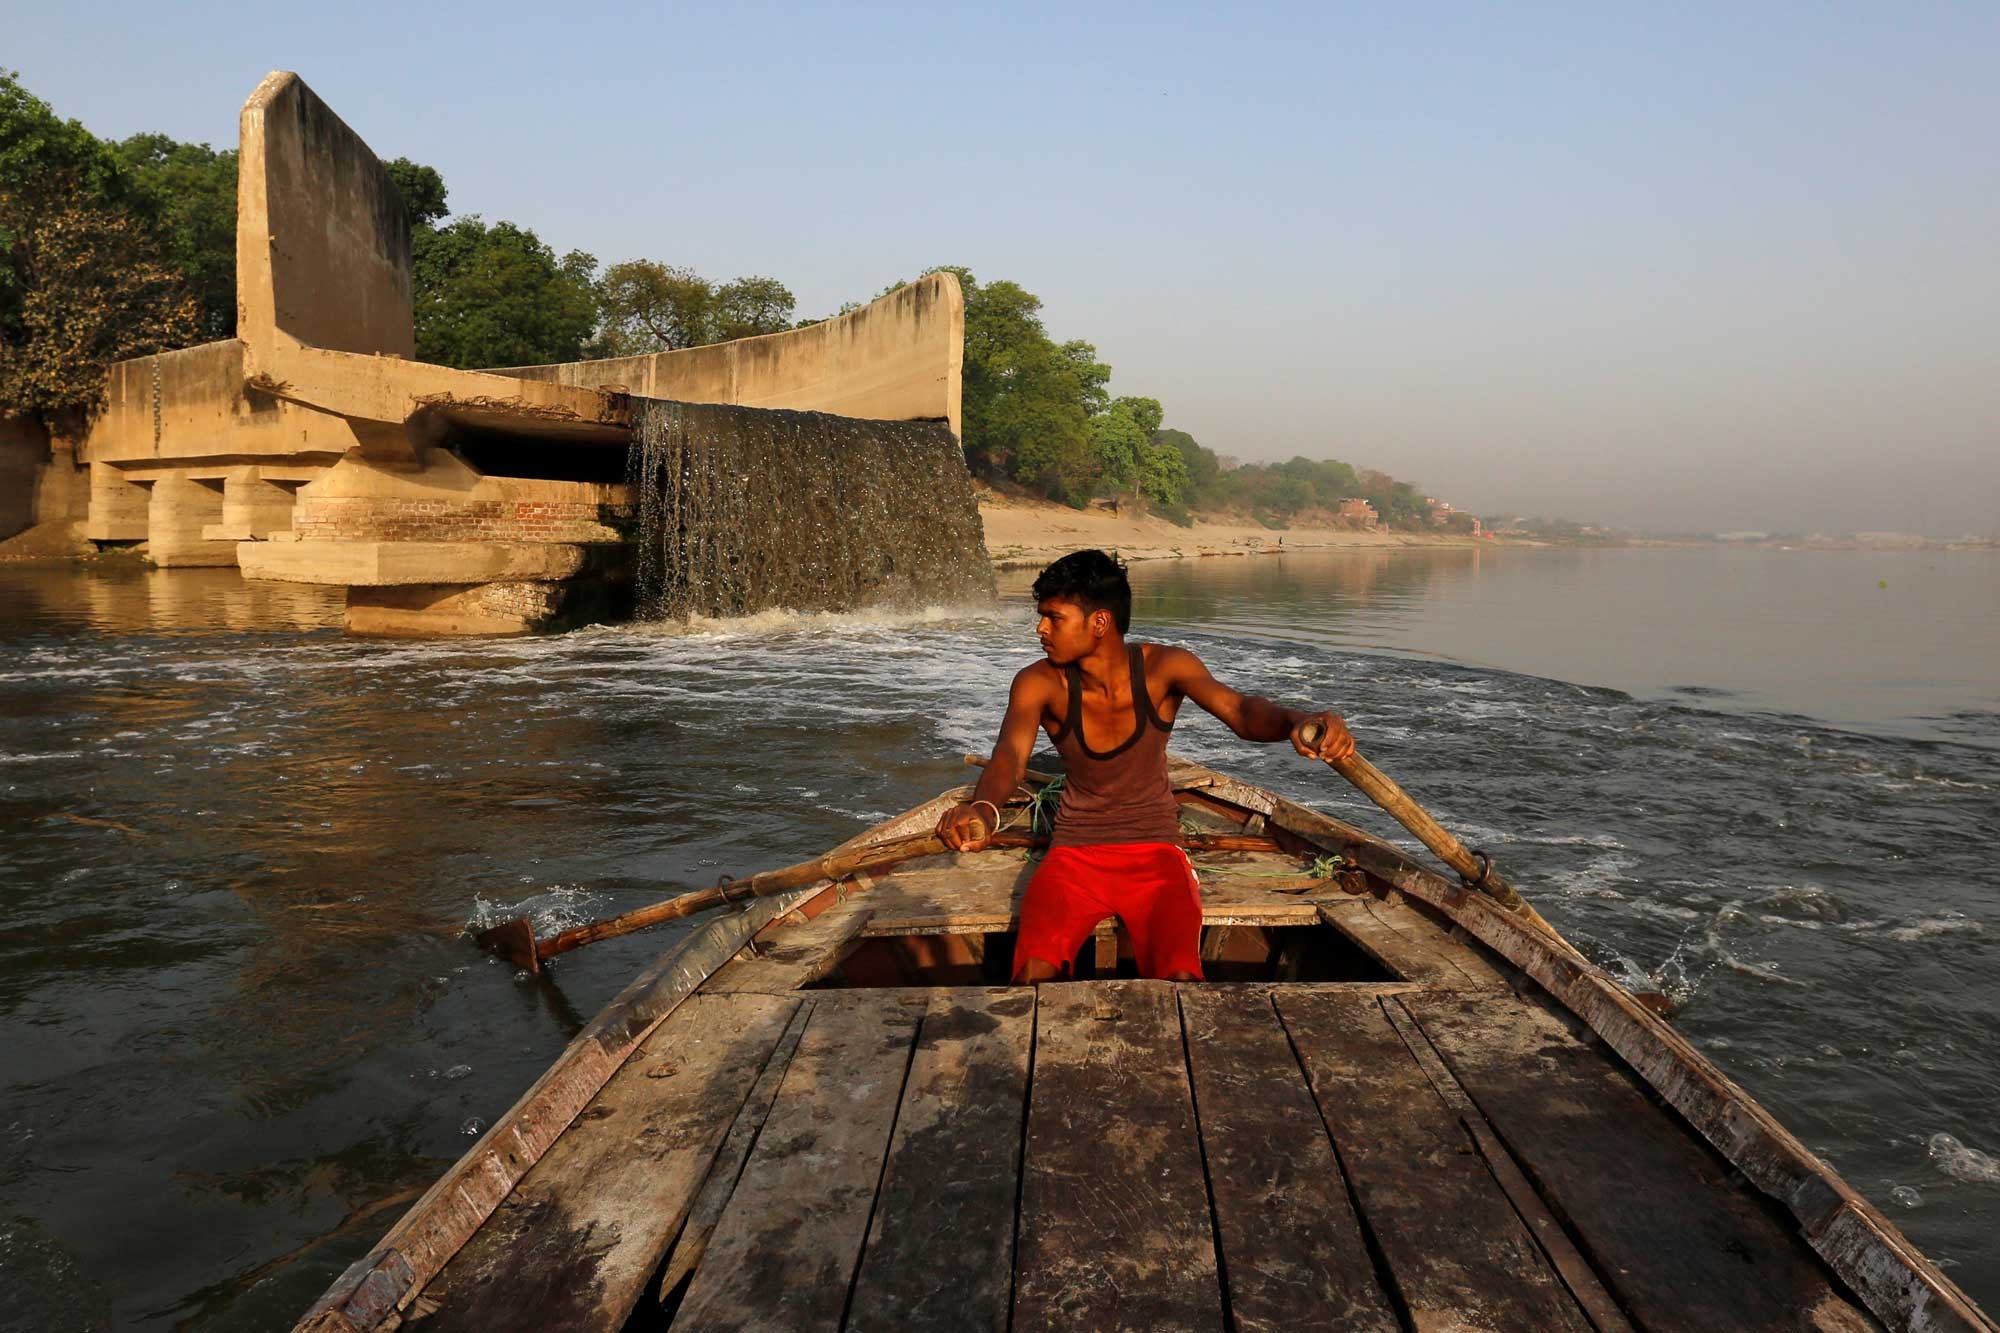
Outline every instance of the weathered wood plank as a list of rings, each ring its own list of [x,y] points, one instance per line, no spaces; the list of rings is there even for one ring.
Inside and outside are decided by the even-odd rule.
[[[1628,1333],[1634,1327],[1603,1282],[1487,1122],[1408,1012],[1401,1005],[1389,1004],[1382,1008],[1441,1099],[1457,1113],[1493,1176],[1598,1333]]]
[[[1188,1057],[1232,1320],[1238,1330],[1328,1328],[1397,1331],[1392,1303],[1381,1289],[1326,1130],[1268,992],[1191,985],[1178,988]]]
[[[1466,940],[1454,936],[1450,927],[1439,923],[1402,899],[1401,893],[1393,892],[1386,899],[1363,895],[1344,900],[1361,902],[1376,919],[1406,938],[1423,941],[1426,947],[1433,947],[1474,985],[1485,987],[1507,987],[1509,979]]]
[[[300,1327],[340,1320],[357,1329],[373,1329],[396,1315],[463,1245],[624,1062],[636,1045],[766,924],[811,900],[812,889],[758,902],[737,913],[706,922],[637,977],[580,1031],[557,1060],[453,1167],[360,1259],[354,1262],[301,1319]]]
[[[807,921],[796,917],[775,921],[713,975],[703,988],[710,993],[791,993],[825,976],[836,967],[845,948],[858,939],[872,916],[873,904],[868,892],[875,880],[863,874],[831,891],[832,903]]]
[[[1375,1000],[1320,993],[1292,995],[1279,990],[1276,1002],[1360,1206],[1361,1215],[1389,1266],[1400,1298],[1417,1328],[1587,1330],[1587,1322],[1486,1168],[1451,1108],[1438,1096]]]
[[[826,992],[819,994],[765,1125],[674,1322],[680,1330],[809,1330],[838,1328],[864,1241],[914,1037],[926,1000],[894,992]]]
[[[1393,912],[1386,916],[1376,910],[1384,905],[1369,897],[1353,896],[1313,904],[1319,919],[1342,932],[1374,960],[1399,978],[1442,989],[1461,989],[1484,985],[1457,965],[1455,955],[1466,951],[1450,941],[1445,932],[1420,917],[1416,922]]]
[[[1006,1330],[1009,1315],[1014,1228],[1036,992],[1017,987],[943,992],[933,999],[922,1022],[845,1327],[851,1330],[933,1328]]]
[[[723,1138],[799,1003],[782,997],[695,995],[649,1037],[414,1303],[430,1330],[481,1329],[526,1325],[584,1330],[621,1329],[681,1222]]]
[[[743,1168],[765,1122],[811,1012],[810,994],[803,998],[731,1126],[702,1183],[663,1270],[656,1294],[663,1302],[700,1265],[711,1236],[733,1194]]]
[[[1173,986],[1161,980],[1047,984],[1039,988],[1036,1039],[1015,1268],[1014,1327],[1019,1330],[1074,1328],[1136,1330],[1221,1328],[1223,1318],[1208,1204]]]
[[[1509,997],[1455,997],[1409,996],[1401,1002],[1553,1206],[1568,1219],[1581,1244],[1636,1322],[1649,1328],[1862,1330],[1876,1325],[1839,1294],[1811,1251],[1736,1179],[1729,1168],[1644,1095],[1602,1048],[1585,1044],[1541,1008]]]

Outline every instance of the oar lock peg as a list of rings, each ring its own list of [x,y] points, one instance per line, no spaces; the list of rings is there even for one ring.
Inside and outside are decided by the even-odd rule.
[[[1494,886],[1492,882],[1493,863],[1488,853],[1481,848],[1469,849],[1469,854],[1477,863],[1477,875],[1461,875],[1461,879],[1467,886],[1489,892],[1493,892]]]

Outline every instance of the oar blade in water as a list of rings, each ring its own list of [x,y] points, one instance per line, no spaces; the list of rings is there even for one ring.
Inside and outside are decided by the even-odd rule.
[[[491,950],[533,974],[540,973],[540,962],[535,935],[531,924],[527,918],[517,918],[481,932],[474,938],[480,946]]]

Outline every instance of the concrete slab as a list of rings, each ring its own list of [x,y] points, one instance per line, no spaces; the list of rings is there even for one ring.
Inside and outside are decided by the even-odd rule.
[[[580,545],[536,543],[377,541],[299,541],[241,542],[234,549],[244,578],[357,587],[401,585],[464,585],[508,581],[559,581],[583,573],[589,565],[592,548]]]

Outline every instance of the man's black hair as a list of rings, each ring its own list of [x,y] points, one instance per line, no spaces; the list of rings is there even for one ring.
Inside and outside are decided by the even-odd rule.
[[[1073,552],[1049,564],[1035,580],[1031,591],[1037,603],[1052,597],[1076,602],[1087,614],[1100,610],[1109,611],[1121,636],[1129,631],[1131,618],[1131,590],[1124,562],[1100,550],[1089,549]]]

